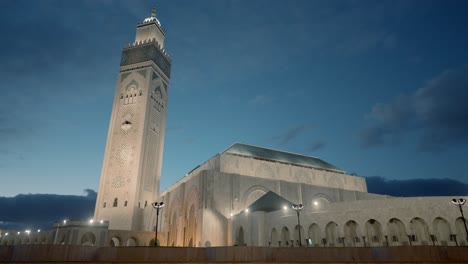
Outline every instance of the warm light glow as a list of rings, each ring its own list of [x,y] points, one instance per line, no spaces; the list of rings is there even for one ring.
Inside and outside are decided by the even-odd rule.
[[[283,209],[286,210],[287,210],[287,206],[283,206]]]
[[[66,224],[67,222],[67,220],[63,220],[63,224]]]
[[[30,230],[25,230],[25,233],[29,235],[30,234]]]
[[[230,215],[232,218],[233,214],[233,213],[231,213]]]
[[[245,211],[247,214],[249,211],[248,207]]]
[[[316,201],[315,200],[313,204],[316,206],[318,205],[318,202]]]
[[[462,198],[458,198],[460,199],[452,199],[451,203],[452,202],[454,205],[464,205],[466,203],[466,199]]]
[[[154,202],[156,203],[152,203],[152,205],[155,209],[159,210],[163,208],[165,206],[164,202]]]
[[[293,206],[292,204],[292,208],[296,211],[298,212],[301,211],[304,207],[304,205],[302,204],[294,204]]]
[[[39,230],[38,228],[37,232],[41,232],[40,228]]]
[[[8,236],[9,235],[8,231],[5,235],[6,236]]]
[[[21,232],[17,232],[18,236],[20,233]]]
[[[91,218],[89,221],[90,224],[93,224],[94,222],[93,218],[92,220]]]
[[[101,225],[103,223],[105,222],[102,220],[100,220]]]

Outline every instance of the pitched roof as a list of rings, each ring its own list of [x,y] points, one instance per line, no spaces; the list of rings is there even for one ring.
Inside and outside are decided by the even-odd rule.
[[[249,211],[253,212],[258,211],[270,212],[280,210],[284,208],[285,205],[288,209],[292,207],[293,203],[281,196],[271,191],[269,191],[250,205],[248,207]]]
[[[344,171],[333,165],[322,160],[318,158],[297,154],[275,150],[239,143],[235,143],[223,152],[224,153],[251,157],[263,159],[272,161],[309,167],[337,172],[344,173]]]

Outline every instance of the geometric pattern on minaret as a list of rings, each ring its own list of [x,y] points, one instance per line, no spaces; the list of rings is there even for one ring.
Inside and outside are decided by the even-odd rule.
[[[151,205],[159,195],[159,190],[165,133],[167,104],[171,64],[171,60],[164,48],[164,40],[165,34],[153,8],[151,16],[138,24],[135,41],[123,49],[110,122],[94,216],[96,220],[109,220],[109,228],[120,230],[143,230],[143,214],[144,208]]]

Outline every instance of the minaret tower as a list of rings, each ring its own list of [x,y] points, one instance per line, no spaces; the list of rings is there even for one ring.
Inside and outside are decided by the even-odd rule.
[[[165,131],[167,102],[171,65],[171,60],[164,49],[164,42],[165,34],[159,21],[156,17],[156,10],[154,7],[150,16],[138,24],[135,41],[123,49],[110,123],[94,217],[97,220],[109,220],[109,229],[128,230],[143,230],[143,212],[144,208],[151,205],[159,195],[159,191]]]

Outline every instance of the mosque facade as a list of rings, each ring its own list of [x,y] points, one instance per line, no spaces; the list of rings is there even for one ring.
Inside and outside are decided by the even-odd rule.
[[[165,33],[154,9],[152,15],[137,25],[136,40],[123,49],[114,100],[94,217],[91,221],[60,221],[49,231],[7,232],[0,233],[0,245],[31,244],[63,244],[97,246],[153,246],[156,242],[159,246],[186,247],[242,246],[286,247],[356,247],[422,245],[435,245],[448,246],[467,245],[466,227],[460,213],[451,203],[452,197],[397,197],[368,193],[365,178],[348,174],[343,170],[318,158],[245,144],[235,143],[191,171],[165,191],[159,192],[170,77],[172,60],[164,49]],[[165,203],[158,215],[158,238],[155,243],[156,210],[151,204],[157,201]],[[297,211],[292,208],[300,205],[302,210]]]

